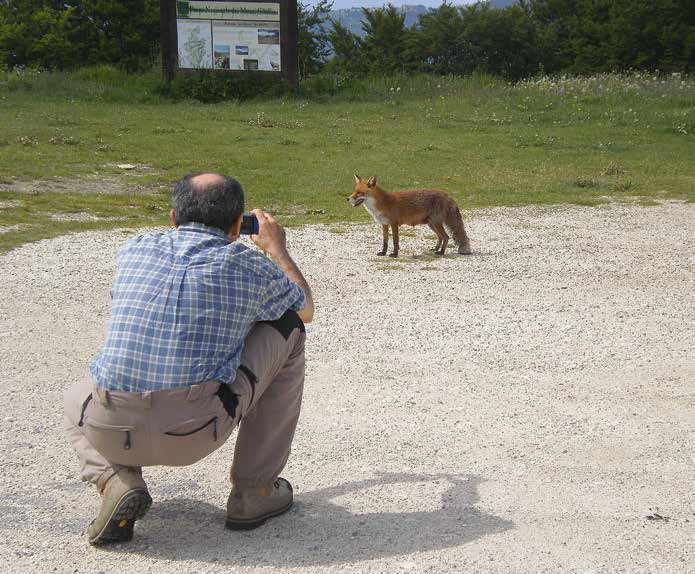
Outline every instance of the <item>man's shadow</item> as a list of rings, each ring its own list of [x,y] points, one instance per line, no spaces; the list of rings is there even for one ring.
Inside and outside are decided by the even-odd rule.
[[[111,548],[112,552],[140,553],[155,559],[227,562],[231,565],[248,566],[254,565],[291,566],[321,565],[353,562],[429,551],[462,545],[487,535],[502,532],[513,527],[513,522],[482,512],[474,506],[479,498],[477,490],[483,479],[474,475],[426,474],[382,474],[377,477],[298,494],[291,511],[255,530],[246,532],[233,532],[223,528],[224,511],[220,508],[191,499],[173,499],[154,504],[149,514],[139,523],[132,543]],[[414,483],[448,484],[446,491],[433,498],[414,499],[410,497],[405,501],[410,508],[437,508],[428,511],[379,512],[377,507],[372,512],[353,513],[331,501],[343,496],[359,501],[360,491],[371,489],[366,502],[378,500],[380,490],[387,496],[393,485]]]

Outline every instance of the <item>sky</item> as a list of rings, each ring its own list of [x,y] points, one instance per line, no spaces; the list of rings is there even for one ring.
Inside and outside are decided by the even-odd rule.
[[[388,3],[388,0],[360,0],[356,1],[344,0],[334,0],[333,5],[333,9],[339,9],[355,7],[379,7]],[[408,5],[423,5],[429,7],[437,7],[442,4],[442,0],[391,0],[391,4],[395,6]],[[476,0],[454,0],[451,4],[470,4]],[[298,0],[304,4],[315,5],[317,0]]]

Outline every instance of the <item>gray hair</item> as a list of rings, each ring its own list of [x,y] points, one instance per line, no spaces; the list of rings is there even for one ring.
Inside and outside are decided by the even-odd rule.
[[[173,196],[173,206],[175,213],[176,226],[191,222],[195,222],[220,229],[227,233],[232,227],[244,210],[244,193],[241,185],[234,177],[220,175],[217,182],[205,185],[197,184],[193,179],[201,173],[191,173],[183,177],[175,186]]]

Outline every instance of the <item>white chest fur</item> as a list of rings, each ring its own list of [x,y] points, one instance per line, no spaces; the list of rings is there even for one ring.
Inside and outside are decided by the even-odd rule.
[[[379,211],[373,198],[369,197],[364,201],[364,206],[368,211],[377,223],[384,225],[390,224],[390,220],[386,217]]]

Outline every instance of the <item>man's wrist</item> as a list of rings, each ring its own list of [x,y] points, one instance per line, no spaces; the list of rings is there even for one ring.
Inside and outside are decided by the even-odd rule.
[[[292,260],[285,246],[282,248],[269,249],[267,252],[270,257],[278,264],[282,261]]]

